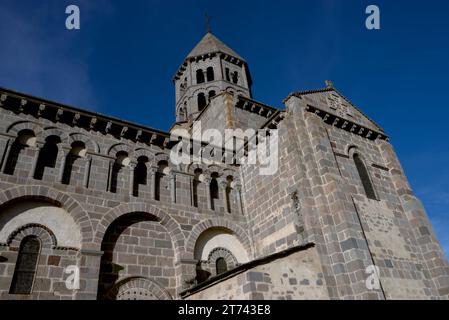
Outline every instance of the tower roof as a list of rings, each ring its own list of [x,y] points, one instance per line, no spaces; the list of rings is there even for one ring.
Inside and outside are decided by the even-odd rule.
[[[195,57],[198,56],[214,52],[219,52],[227,54],[239,59],[245,61],[244,59],[233,50],[226,45],[214,35],[210,32],[208,32],[188,55],[187,58]]]

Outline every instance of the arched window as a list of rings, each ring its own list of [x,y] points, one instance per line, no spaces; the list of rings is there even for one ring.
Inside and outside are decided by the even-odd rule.
[[[160,201],[161,199],[161,188],[162,180],[165,176],[166,169],[168,168],[168,162],[164,160],[161,161],[160,160],[157,166],[158,166],[157,172],[155,174],[155,187],[154,194],[155,200]]]
[[[207,80],[208,82],[210,81],[214,81],[214,72],[213,67],[208,67],[206,73]]]
[[[225,259],[226,258],[221,257],[216,260],[216,274],[218,275],[223,273],[227,271],[228,271],[227,263]]]
[[[209,95],[209,100],[215,96],[216,95],[216,91],[215,90],[211,90],[210,92],[209,90],[208,97]]]
[[[227,81],[230,81],[230,70],[229,68],[225,68],[225,76]]]
[[[133,195],[136,197],[140,196],[139,195],[139,185],[146,185],[147,183],[147,165],[148,159],[146,156],[142,156],[137,159],[137,164],[134,170],[133,191]]]
[[[204,73],[202,69],[198,69],[196,72],[197,85],[198,84],[200,84],[205,82],[205,80]]]
[[[204,93],[199,93],[198,96],[198,111],[201,111],[206,107],[207,103],[206,98]]]
[[[353,156],[354,161],[360,178],[366,194],[369,199],[373,199],[376,200],[376,196],[375,193],[374,188],[370,179],[369,174],[365,165],[360,157],[356,152]]]
[[[10,294],[31,294],[32,290],[37,267],[41,248],[41,244],[39,240],[36,236],[28,236],[23,239],[20,246],[14,272],[13,278],[10,289]]]
[[[235,72],[233,72],[232,77],[232,81],[234,84],[238,84],[238,81],[239,75],[237,71]]]
[[[30,130],[25,129],[19,132],[17,137],[12,144],[6,161],[4,169],[4,173],[9,175],[13,175],[18,161],[19,156],[22,150],[24,150],[26,147],[34,145],[36,139],[34,133]]]
[[[180,107],[178,115],[179,118],[178,121],[186,121],[187,115],[187,105],[185,101],[184,104],[184,105]]]
[[[34,179],[42,180],[44,174],[45,168],[55,168],[58,154],[58,145],[61,141],[58,136],[48,136],[44,145],[41,149],[39,153],[37,162],[34,175]]]
[[[119,151],[116,156],[116,160],[112,166],[111,179],[110,188],[110,192],[114,193],[118,192],[117,191],[119,176],[120,172],[123,167],[129,164],[129,160],[128,155],[125,151]]]
[[[87,152],[84,142],[78,141],[76,141],[72,143],[70,152],[67,154],[63,172],[62,180],[62,184],[70,185],[70,182],[73,170],[73,165],[75,164],[76,160],[86,156],[86,150]]]
[[[213,173],[211,176],[210,187],[209,185],[210,191],[211,209],[214,210],[215,210],[215,200],[218,199],[219,199],[219,193],[218,180],[217,182],[218,175],[217,173]]]
[[[202,174],[202,170],[200,168],[196,168],[194,172],[193,187],[192,185],[193,190],[192,191],[193,201],[193,205],[194,207],[198,207],[198,188],[201,182],[200,181],[200,175]]]

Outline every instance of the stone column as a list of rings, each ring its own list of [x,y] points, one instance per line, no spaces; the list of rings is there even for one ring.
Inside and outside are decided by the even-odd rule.
[[[127,170],[128,170],[128,174],[129,180],[128,178],[129,184],[129,193],[132,198],[134,195],[134,189],[135,173],[135,169],[137,164],[135,162],[131,162],[128,167]]]
[[[84,179],[83,183],[84,187],[88,188],[89,187],[89,183],[90,173],[92,163],[92,159],[89,155],[88,157],[84,158],[85,164]]]
[[[238,184],[236,186],[235,184],[235,189],[234,189],[236,193],[237,205],[239,212],[239,213],[243,215],[244,214],[243,207],[241,192],[242,188],[242,185]]]
[[[220,189],[222,189],[218,191],[222,194],[224,212],[226,213],[230,213],[231,212],[231,208],[228,208],[227,193],[227,188],[228,184],[227,181],[223,180],[220,180],[218,184]]]
[[[134,173],[136,164],[132,162],[127,166],[122,168],[124,172],[124,188],[125,190],[128,189],[128,192],[131,197],[133,194],[133,187]],[[128,186],[126,186],[126,183],[128,183]]]
[[[65,164],[66,154],[68,154],[64,148],[59,148],[58,146],[58,151],[56,159],[55,167],[53,168],[48,168],[48,170],[44,170],[43,180],[45,180],[45,175],[50,178],[52,182],[55,182],[60,183],[61,181],[64,168]]]
[[[149,172],[150,180],[148,183],[150,184],[150,198],[151,200],[155,200],[155,196],[156,180],[156,176],[155,178],[158,169],[157,167],[151,166],[148,171]]]
[[[64,175],[64,171],[66,163],[67,158],[68,154],[69,156],[70,150],[65,150],[63,147],[62,150],[60,152],[62,153],[62,157],[60,162],[59,171],[57,179],[57,182],[61,183]],[[58,154],[58,159],[59,157],[59,152]]]
[[[172,171],[169,175],[170,183],[170,194],[172,203],[176,203],[176,173]]]
[[[39,151],[40,149],[37,144],[36,147],[27,147],[30,152],[30,153],[34,154],[32,156],[33,158],[29,174],[29,178],[33,178],[36,169],[37,163],[39,156]]]
[[[211,201],[212,201],[210,191],[210,187],[211,179],[210,177],[206,177],[204,180],[204,182],[206,190],[207,204],[207,208],[210,210],[212,210]]]

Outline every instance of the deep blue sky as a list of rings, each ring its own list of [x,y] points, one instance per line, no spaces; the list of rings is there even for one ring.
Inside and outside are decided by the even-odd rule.
[[[449,253],[449,148],[446,124],[449,118],[448,100],[449,70],[449,2],[443,0],[413,1],[345,0],[273,1],[134,0],[130,1],[84,0],[0,0],[0,86],[9,88],[137,122],[160,129],[168,129],[174,119],[174,91],[171,78],[184,58],[205,33],[204,13],[206,9],[211,16],[213,32],[248,61],[254,82],[253,91],[255,99],[282,108],[282,100],[292,91],[324,87],[324,79],[332,79],[336,87],[382,126],[390,136],[415,192],[422,199],[440,240]],[[65,27],[65,7],[70,4],[78,4],[81,11],[81,31],[68,31]],[[381,12],[381,31],[368,31],[365,27],[365,7],[370,4],[379,5]]]

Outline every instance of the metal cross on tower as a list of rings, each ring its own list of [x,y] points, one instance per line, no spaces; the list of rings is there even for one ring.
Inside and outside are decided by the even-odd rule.
[[[208,14],[206,10],[205,15],[205,19],[206,31],[207,33],[211,33],[211,28],[210,24],[211,18]]]

